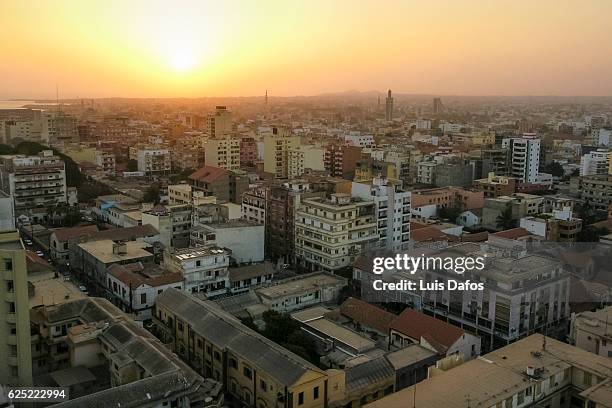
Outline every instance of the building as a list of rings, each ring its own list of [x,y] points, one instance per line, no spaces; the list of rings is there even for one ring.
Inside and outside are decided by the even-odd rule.
[[[302,200],[299,208],[295,213],[295,251],[296,263],[308,270],[321,270],[331,272],[340,270],[350,266],[359,254],[369,248],[377,245],[380,238],[376,225],[377,216],[374,202],[351,198],[349,194],[335,193],[328,198],[310,198]]]
[[[524,339],[445,371],[439,370],[424,381],[367,405],[368,408],[387,408],[406,407],[407,400],[416,407],[439,408],[462,408],[467,406],[500,407],[524,407],[528,406],[547,407],[610,407],[610,378],[612,374],[612,360],[592,354],[578,348],[541,335],[532,335]]]
[[[282,313],[286,313],[324,303],[333,303],[337,302],[342,290],[347,284],[347,279],[340,276],[322,272],[308,273],[310,274],[301,275],[278,282],[276,285],[256,289],[256,293],[263,304],[272,310]]]
[[[380,177],[390,179],[397,180],[397,170],[394,163],[377,160],[370,158],[357,160],[353,181],[366,181],[371,180],[375,177]]]
[[[212,297],[224,294],[229,290],[229,277],[228,273],[229,259],[229,252],[217,246],[211,245],[199,246],[180,249],[170,248],[164,252],[164,266],[167,270],[182,275],[184,282],[184,290],[190,293],[195,293],[200,292]]]
[[[243,325],[240,321],[211,302],[204,301],[171,288],[158,297],[155,309],[155,322],[161,332],[162,341],[166,344],[196,371],[202,372],[205,377],[213,378],[222,383],[224,390],[237,400],[249,406],[270,407],[281,406],[295,408],[301,407],[305,408],[324,407],[334,394],[334,382],[328,377],[327,373]]]
[[[95,151],[95,164],[102,169],[103,172],[107,175],[115,175],[115,170],[116,166],[115,159],[115,155],[112,153],[104,151]]]
[[[225,137],[220,139],[209,139],[204,143],[205,157],[205,165],[215,167],[222,168],[228,170],[239,170],[241,165],[240,158],[240,139],[229,137]]]
[[[358,131],[351,131],[343,135],[343,137],[345,144],[356,147],[367,148],[371,148],[375,146],[374,136],[371,134],[362,133]]]
[[[612,204],[612,175],[597,175],[595,176],[588,176],[572,179],[570,189],[572,191],[576,191],[581,199],[589,202],[592,207],[599,210],[607,211]]]
[[[191,241],[192,245],[204,245],[215,244],[222,248],[229,250],[232,262],[236,264],[247,264],[261,262],[264,260],[265,226],[262,224],[258,224],[242,219],[237,219],[225,222],[201,224],[192,229],[191,234]]]
[[[475,243],[461,243],[442,248],[420,248],[407,253],[418,256],[439,257],[485,257],[486,263],[482,270],[472,270],[469,278],[458,274],[453,270],[436,270],[418,271],[413,274],[395,269],[387,276],[375,275],[372,271],[372,256],[360,257],[354,266],[353,278],[355,282],[360,282],[362,298],[370,302],[398,302],[407,304],[418,310],[476,334],[482,338],[482,348],[491,350],[491,345],[503,345],[529,335],[543,328],[557,325],[569,319],[569,274],[562,266],[560,261],[547,256],[529,252],[517,241],[499,238],[503,243],[493,244],[491,238],[485,247]],[[403,280],[430,282],[446,282],[450,279],[463,281],[467,279],[484,283],[483,290],[419,290],[394,290],[374,291],[374,281],[384,278],[384,282],[399,282]]]
[[[189,245],[190,239],[190,232],[192,225],[192,214],[193,206],[188,204],[163,205],[159,204],[149,210],[142,212],[141,219],[142,225],[152,225],[159,233],[159,241],[166,247],[185,247]]]
[[[242,194],[248,189],[248,176],[242,170],[230,171],[217,167],[207,166],[203,166],[189,176],[189,180],[194,196],[196,192],[201,192],[204,197],[215,196],[219,203],[229,202],[240,204],[242,200]]]
[[[11,156],[0,156],[0,188],[7,194],[13,197],[15,214],[32,216],[35,220],[47,217],[47,208],[67,204],[67,189],[65,167],[64,162],[50,150],[43,150],[36,156],[15,155]]]
[[[266,223],[266,196],[268,192],[268,189],[263,187],[255,187],[243,193],[242,199],[241,210],[242,218],[255,223],[265,225]]]
[[[352,182],[352,196],[357,197],[365,201],[373,200],[375,204],[375,216],[379,238],[378,247],[393,250],[407,249],[410,239],[411,197],[411,193],[402,189],[402,184],[400,180],[396,182],[377,177],[370,182]]]
[[[136,159],[138,164],[138,171],[146,174],[147,175],[165,175],[171,173],[171,155],[168,149],[162,149],[146,148],[138,150]]]
[[[0,359],[4,362],[0,366],[0,383],[8,385],[32,386],[32,356],[28,297],[29,287],[26,260],[26,252],[16,230],[2,230],[0,234],[0,270],[2,274],[2,283],[0,287],[0,314],[3,318],[0,324]]]
[[[412,207],[416,208],[430,205],[434,205],[437,209],[457,207],[462,210],[482,209],[484,202],[483,193],[462,188],[450,186],[451,187],[443,187],[413,190],[411,193],[411,199]]]
[[[518,181],[516,178],[497,175],[491,172],[488,175],[486,179],[482,179],[474,180],[473,186],[475,190],[483,192],[485,198],[496,198],[500,196],[508,196],[517,192]]]
[[[612,358],[612,305],[595,311],[588,311],[572,315],[571,319],[570,334],[569,336],[572,344],[579,348],[604,357]]]
[[[485,229],[497,231],[504,229],[499,223],[499,218],[503,212],[509,208],[511,209],[513,223],[517,226],[521,218],[538,214],[543,210],[544,197],[522,193],[516,193],[509,196],[500,196],[496,198],[488,198],[484,200],[482,219],[482,225]]]
[[[68,228],[60,228],[52,231],[49,240],[49,250],[51,259],[60,264],[65,264],[69,263],[70,248],[69,245],[71,240],[78,240],[83,237],[87,237],[98,231],[97,225],[88,225],[86,226],[80,226]]]
[[[539,172],[540,150],[540,139],[534,134],[525,134],[521,137],[517,138],[504,138],[502,141],[502,148],[508,149],[510,158],[509,163],[509,175],[515,177],[520,181],[526,183],[535,183]]]
[[[207,114],[206,119],[206,131],[211,138],[220,139],[232,133],[233,127],[232,115],[226,106],[220,106],[215,106],[215,111]]]
[[[91,407],[96,406],[106,408],[123,406],[146,407],[198,406],[208,408],[219,408],[223,406],[223,395],[221,384],[211,379],[205,379],[184,363],[149,332],[134,322],[131,318],[105,299],[85,297],[49,306],[36,308],[33,312],[33,332],[38,339],[37,345],[42,351],[40,359],[63,361],[59,367],[42,373],[43,382],[36,386],[51,386],[68,388],[70,399],[56,405],[63,408]]]
[[[573,217],[572,209],[568,207],[562,210],[555,210],[551,213],[544,213],[534,216],[524,217],[520,219],[519,226],[525,229],[534,235],[542,237],[548,241],[557,242],[576,242],[581,231],[583,222],[581,219]]]
[[[295,178],[303,175],[306,169],[321,171],[325,170],[324,161],[325,151],[323,148],[311,145],[300,145],[289,148],[287,155],[288,159],[288,178]]]
[[[391,90],[389,88],[385,102],[385,120],[388,121],[392,121],[393,119],[393,107],[394,101],[393,99]]]
[[[292,134],[291,129],[283,127],[273,127],[271,134],[264,135],[264,172],[272,174],[276,178],[287,178],[289,174],[289,151],[294,148],[300,145],[300,137]]]
[[[332,143],[327,146],[325,150],[324,164],[325,170],[329,172],[330,176],[335,177],[340,177],[349,179],[353,178],[357,161],[361,159],[361,154],[362,148],[358,146],[349,146]]]
[[[230,268],[229,270],[230,292],[233,294],[243,293],[257,287],[270,284],[274,276],[274,266],[271,262],[266,262]]]
[[[42,112],[41,121],[41,134],[40,139],[42,143],[51,146],[60,144],[77,143],[79,142],[79,134],[77,128],[77,119],[71,115],[60,111],[54,112],[47,111]]]
[[[580,176],[603,175],[607,175],[609,172],[610,166],[612,162],[612,153],[607,149],[597,149],[586,154],[581,157],[580,166]]]
[[[156,264],[145,264],[138,262],[125,264],[112,264],[107,270],[107,292],[111,301],[124,311],[134,315],[135,320],[143,321],[152,319],[151,311],[157,296],[165,290],[171,287],[182,290],[184,277],[179,273],[167,272]]]
[[[464,361],[468,361],[480,355],[481,341],[479,337],[469,333],[458,327],[422,313],[413,309],[407,308],[389,324],[389,344],[392,349],[400,349],[411,344],[419,344],[443,357],[458,355]]]

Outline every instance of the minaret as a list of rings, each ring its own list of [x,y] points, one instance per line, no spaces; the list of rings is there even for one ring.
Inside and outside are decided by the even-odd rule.
[[[268,103],[268,92],[266,88],[265,95],[265,105],[269,104]]]
[[[389,88],[388,93],[388,95],[386,99],[386,103],[385,120],[388,121],[392,121],[393,111],[393,99],[391,90]]]

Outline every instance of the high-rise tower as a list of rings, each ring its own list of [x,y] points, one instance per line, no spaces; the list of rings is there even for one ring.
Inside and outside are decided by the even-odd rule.
[[[388,93],[388,95],[386,99],[386,104],[385,119],[386,121],[390,121],[392,120],[393,112],[393,99],[391,90],[389,88]]]

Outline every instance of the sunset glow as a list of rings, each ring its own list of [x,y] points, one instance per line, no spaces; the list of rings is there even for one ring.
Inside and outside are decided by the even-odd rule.
[[[316,1],[302,2],[262,1],[181,1],[170,4],[160,1],[57,1],[5,0],[0,5],[0,52],[2,56],[0,98],[52,97],[57,82],[65,97],[260,95],[267,87],[272,95],[296,95],[349,90],[382,90],[391,87],[402,93],[420,93],[490,95],[550,94],[561,95],[612,95],[612,29],[608,20],[612,12],[612,3],[607,1],[499,1],[439,2],[403,1],[382,3],[374,1]]]

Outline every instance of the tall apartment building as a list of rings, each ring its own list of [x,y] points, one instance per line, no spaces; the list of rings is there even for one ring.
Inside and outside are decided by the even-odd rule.
[[[249,167],[254,166],[258,159],[258,153],[257,142],[254,137],[249,137],[243,136],[240,140],[240,144],[239,148],[240,152],[240,162],[241,166]]]
[[[108,175],[115,175],[115,166],[116,164],[115,159],[115,155],[112,153],[104,151],[95,151],[95,164],[102,169],[103,172]]]
[[[600,175],[604,175],[609,173],[611,162],[612,164],[612,152],[607,149],[597,149],[596,151],[592,151],[582,156],[580,163],[580,176]]]
[[[612,305],[595,311],[588,311],[572,315],[569,336],[572,344],[579,348],[601,356],[611,358],[612,356]]]
[[[402,185],[401,181],[393,181],[377,177],[370,182],[356,182],[352,183],[352,196],[357,197],[365,201],[373,200],[375,204],[375,210],[378,234],[379,236],[378,247],[396,251],[403,250],[408,248],[410,237],[410,229],[411,207],[410,203],[411,193],[402,189]]]
[[[264,187],[255,187],[243,193],[242,199],[241,210],[242,218],[259,224],[266,225],[266,198],[268,191],[268,189]]]
[[[325,152],[323,148],[310,145],[300,145],[289,148],[287,155],[288,163],[288,177],[291,178],[299,177],[303,175],[306,169],[316,170],[321,171],[325,170],[324,159]]]
[[[79,142],[79,134],[77,128],[77,119],[73,116],[60,111],[58,112],[43,112],[41,120],[41,140],[43,144],[51,145]]]
[[[30,115],[23,116],[19,115],[13,116],[13,119],[2,119],[0,114],[0,141],[3,143],[8,144],[19,141],[41,142],[42,118],[42,111],[38,110],[29,110]]]
[[[14,155],[0,156],[0,189],[13,198],[15,212],[17,216],[22,214],[29,215],[35,218],[44,216],[47,207],[67,203],[67,188],[64,162],[50,150],[41,151],[37,156]]]
[[[324,161],[325,170],[329,172],[331,177],[342,177],[351,179],[354,174],[357,161],[361,159],[361,152],[362,148],[358,146],[350,146],[335,144],[331,144],[326,147]]]
[[[509,153],[509,175],[518,178],[521,182],[530,183],[535,183],[539,172],[540,154],[540,139],[534,134],[525,134],[521,137],[515,138],[504,138],[502,141],[502,148],[508,149]]]
[[[164,252],[164,264],[165,268],[172,272],[182,274],[184,281],[184,290],[190,293],[195,293],[200,292],[210,297],[224,294],[230,289],[228,269],[229,263],[229,253],[225,250],[217,246],[211,245],[179,249],[169,248]]]
[[[136,158],[138,165],[138,171],[143,172],[147,175],[162,175],[170,173],[171,169],[171,155],[168,149],[160,148],[161,149],[153,148],[145,148],[137,150]]]
[[[380,238],[377,233],[376,210],[374,202],[351,198],[350,194],[334,193],[328,198],[310,198],[302,200],[300,206],[295,215],[295,251],[296,263],[309,270],[320,270],[328,272],[338,271],[351,265],[359,254],[367,248],[376,246]]]
[[[227,135],[232,133],[233,128],[232,115],[226,106],[220,106],[215,106],[215,111],[207,114],[206,121],[206,130],[210,138],[222,138]]]
[[[219,139],[209,139],[204,143],[205,157],[205,165],[222,168],[228,170],[239,170],[241,162],[240,159],[240,139],[228,137],[224,137]]]
[[[32,384],[32,356],[30,332],[30,321],[28,297],[28,276],[25,251],[17,230],[5,230],[0,232],[0,272],[1,276],[0,295],[0,315],[3,319],[0,323],[0,360],[4,363],[0,364],[0,384],[26,386]]]
[[[159,233],[159,240],[167,247],[184,247],[189,245],[190,239],[190,232],[192,225],[192,214],[193,208],[191,204],[185,204],[163,205],[159,204],[147,211],[143,211],[141,215],[142,225],[152,225]]]
[[[189,181],[192,188],[193,194],[201,194],[205,197],[215,196],[219,203],[230,201],[237,204],[241,204],[242,194],[248,189],[248,177],[245,172],[241,170],[231,171],[216,167],[208,166],[203,166],[189,176]]]
[[[300,145],[300,137],[292,135],[291,129],[283,127],[272,127],[272,134],[264,135],[264,172],[272,174],[276,178],[287,178],[289,173],[289,150]]]

